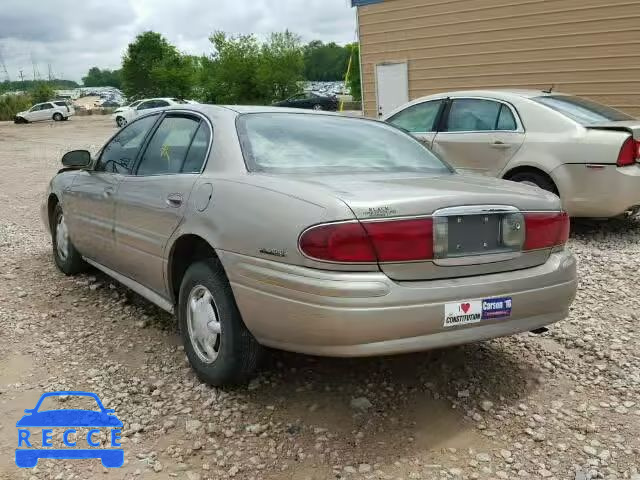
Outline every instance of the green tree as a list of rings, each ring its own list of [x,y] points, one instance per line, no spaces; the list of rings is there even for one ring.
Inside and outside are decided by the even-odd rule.
[[[311,42],[304,47],[304,75],[307,80],[314,81],[339,81],[344,79],[350,53],[348,48],[340,46],[335,43],[324,44],[322,41],[316,40]]]
[[[29,93],[34,103],[45,102],[52,99],[55,95],[55,90],[49,83],[42,82],[35,85]]]
[[[250,35],[227,36],[226,33],[218,31],[211,36],[210,41],[216,51],[210,56],[202,58],[201,83],[203,90],[203,100],[213,103],[232,104],[248,104],[260,102],[261,98],[256,79],[256,72],[259,65],[260,55],[260,48],[254,36]]]
[[[300,37],[288,31],[277,33],[272,33],[269,40],[262,45],[256,75],[256,79],[263,101],[267,103],[288,98],[299,91],[299,82],[303,80],[304,60]]]
[[[348,77],[346,81],[354,101],[362,101],[361,82],[360,59],[360,52],[359,43],[353,43],[346,46],[350,50],[351,60],[351,66]]]
[[[0,121],[4,121],[13,120],[18,112],[26,110],[30,108],[32,104],[31,98],[27,95],[4,95],[0,97]]]
[[[84,86],[88,87],[111,86],[117,88],[121,88],[121,77],[120,79],[121,71],[119,70],[110,70],[106,69],[102,70],[97,67],[92,67],[88,72],[86,76],[82,78]]]
[[[122,86],[124,93],[129,97],[178,96],[189,97],[194,85],[195,72],[193,62],[183,55],[160,34],[152,31],[147,31],[137,36],[135,41],[130,44],[123,58],[123,63],[121,72]]]

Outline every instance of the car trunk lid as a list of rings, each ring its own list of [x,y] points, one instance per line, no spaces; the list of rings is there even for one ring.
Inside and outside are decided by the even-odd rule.
[[[587,129],[607,130],[627,132],[631,134],[635,140],[640,140],[640,120],[630,120],[628,121],[615,121],[592,124],[586,125]]]
[[[542,264],[548,259],[552,249],[526,251],[504,248],[501,235],[508,215],[517,222],[518,212],[560,211],[560,202],[556,196],[537,188],[486,177],[454,174],[442,175],[426,175],[371,174],[353,176],[349,178],[341,176],[320,176],[306,182],[327,188],[349,206],[357,219],[363,223],[383,221],[387,219],[433,217],[434,228],[441,236],[434,259],[419,261],[380,264],[381,270],[394,280],[403,281],[461,277],[502,272],[528,268]],[[518,228],[525,228],[521,219]]]

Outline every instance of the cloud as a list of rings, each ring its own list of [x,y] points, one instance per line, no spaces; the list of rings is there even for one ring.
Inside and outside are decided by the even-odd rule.
[[[2,0],[0,11],[0,50],[12,79],[17,79],[19,70],[23,70],[26,78],[33,78],[32,60],[36,63],[41,76],[46,77],[49,63],[55,76],[80,80],[90,67],[118,68],[124,51],[137,34],[147,30],[159,31],[181,50],[193,54],[211,53],[208,37],[215,31],[220,30],[232,33],[253,33],[264,39],[269,33],[289,29],[308,41],[315,39],[345,43],[355,41],[355,11],[349,7],[349,0],[212,0],[205,2],[198,0],[82,0]],[[0,70],[0,80],[4,79]]]

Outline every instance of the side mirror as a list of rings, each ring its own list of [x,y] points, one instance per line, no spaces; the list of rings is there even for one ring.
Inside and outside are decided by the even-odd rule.
[[[79,168],[88,167],[91,162],[91,155],[89,151],[85,150],[74,150],[64,154],[62,158],[62,162],[63,166],[68,167],[72,167]]]

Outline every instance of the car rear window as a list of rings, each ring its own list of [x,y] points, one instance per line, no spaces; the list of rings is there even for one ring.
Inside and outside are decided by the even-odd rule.
[[[66,102],[62,101],[55,101],[57,102],[53,102],[58,106],[60,106],[64,107],[68,105]]]
[[[238,131],[247,167],[251,171],[279,173],[328,173],[373,172],[424,172],[451,173],[452,169],[411,136],[392,126],[368,120],[338,116],[286,113],[260,113],[242,115],[237,119]]]
[[[542,96],[533,98],[534,101],[547,106],[558,112],[559,112],[583,125],[589,125],[601,122],[634,120],[634,118],[620,111],[593,101],[578,97],[559,95],[551,96]]]

